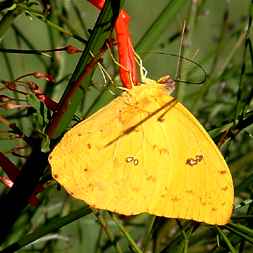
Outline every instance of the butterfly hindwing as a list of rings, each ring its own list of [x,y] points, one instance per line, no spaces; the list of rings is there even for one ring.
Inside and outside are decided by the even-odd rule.
[[[50,161],[53,177],[64,186],[67,191],[75,197],[83,200],[95,208],[104,209],[127,215],[137,214],[145,212],[156,215],[168,217],[191,219],[212,224],[227,224],[231,214],[233,201],[233,185],[229,170],[221,154],[204,129],[186,108],[172,97],[168,95],[164,86],[155,82],[145,85],[137,86],[126,92],[89,118],[68,131],[50,155]]]

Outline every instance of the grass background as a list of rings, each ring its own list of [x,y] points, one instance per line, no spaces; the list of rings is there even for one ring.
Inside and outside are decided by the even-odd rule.
[[[128,219],[123,219],[124,232],[128,231],[137,244],[130,240],[128,235],[121,233],[119,227],[108,213],[94,213],[80,201],[73,199],[57,189],[56,184],[50,180],[50,171],[48,167],[40,179],[47,182],[44,191],[39,194],[40,204],[35,209],[29,205],[19,211],[18,218],[0,247],[1,252],[12,252],[29,243],[21,252],[56,252],[60,251],[71,252],[252,252],[253,233],[252,226],[252,185],[253,177],[252,168],[253,152],[252,129],[252,72],[251,25],[252,5],[251,1],[223,1],[213,0],[173,1],[155,0],[135,1],[129,0],[123,5],[131,17],[130,29],[137,51],[142,58],[149,77],[156,79],[168,73],[176,79],[176,74],[178,58],[169,54],[179,54],[181,35],[184,22],[187,28],[182,48],[184,56],[200,64],[206,71],[207,81],[201,85],[178,82],[175,96],[186,105],[202,123],[217,143],[226,129],[228,133],[225,137],[226,142],[221,148],[233,175],[236,196],[235,204],[238,208],[234,211],[232,223],[221,228],[185,221],[178,222],[172,219],[154,218],[147,215],[142,215]],[[10,5],[11,9],[1,8],[2,18],[0,22],[1,52],[0,62],[1,80],[13,80],[22,75],[35,71],[45,71],[54,75],[56,80],[54,84],[28,77],[26,80],[34,80],[48,96],[59,102],[63,94],[76,67],[80,65],[80,54],[71,55],[63,52],[41,56],[5,52],[1,49],[51,49],[71,44],[83,49],[86,45],[81,41],[73,37],[73,33],[88,40],[97,19],[100,12],[85,0],[73,0],[71,1],[16,1],[16,5]],[[113,97],[106,87],[111,89],[111,83],[105,85],[100,71],[96,70],[83,84],[87,92],[81,96],[78,107],[69,110],[73,113],[66,114],[68,128],[80,118],[93,112],[108,102]],[[24,134],[31,137],[34,130],[44,132],[48,122],[41,119],[42,112],[34,109],[7,110],[1,102],[0,115],[18,126]],[[21,169],[31,155],[32,148],[26,145],[24,141],[10,136],[10,129],[0,123],[0,151]],[[196,82],[203,80],[204,74],[199,67],[184,59],[181,66],[181,80],[190,80]],[[104,57],[104,65],[116,84],[120,85],[116,66],[108,53]],[[16,92],[1,89],[0,93],[16,98],[26,98]],[[46,15],[42,5],[47,2],[52,6],[52,14]],[[8,25],[4,22],[7,15],[16,16]],[[26,158],[13,156],[13,149],[25,146],[16,151]],[[0,207],[1,225],[9,214],[2,212]],[[1,184],[1,195],[6,197],[8,190]],[[171,4],[165,13],[164,20],[160,14],[168,3]],[[41,104],[36,100],[32,107],[41,109]],[[158,20],[150,34],[146,32]],[[1,168],[0,175],[5,175]],[[62,33],[60,28],[67,32]]]

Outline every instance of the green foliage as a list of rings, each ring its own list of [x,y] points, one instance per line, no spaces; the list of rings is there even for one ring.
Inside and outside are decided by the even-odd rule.
[[[220,146],[233,176],[235,187],[235,206],[231,223],[220,227],[186,221],[153,217],[144,214],[139,216],[124,218],[102,211],[93,210],[81,202],[70,197],[52,181],[47,161],[47,153],[62,135],[77,119],[86,117],[103,106],[116,96],[120,84],[117,65],[104,46],[107,39],[111,37],[115,18],[123,1],[111,0],[100,13],[87,1],[76,0],[70,1],[6,0],[0,2],[0,37],[1,41],[0,74],[0,176],[6,176],[7,170],[14,167],[21,171],[11,190],[2,185],[0,189],[0,252],[28,251],[37,252],[139,252],[190,252],[194,253],[203,252],[253,252],[253,232],[252,228],[253,208],[252,195],[253,175],[252,171],[253,163],[253,104],[252,71],[253,61],[252,38],[252,15],[253,5],[251,1],[225,1],[211,0],[175,1],[151,0],[139,1],[127,0],[124,6],[131,17],[131,32],[149,76],[154,79],[169,73],[174,79],[185,80],[196,83],[203,79],[203,73],[197,65],[174,55],[180,55],[199,63],[206,71],[207,81],[201,85],[177,82],[176,98],[184,102],[209,131],[212,136]],[[39,202],[34,208],[27,201],[39,183],[45,189],[38,194]],[[55,82],[45,75],[41,78],[27,74],[35,71],[44,72],[55,77]],[[28,84],[32,80],[41,89],[34,91]],[[75,46],[76,53],[70,52],[70,44]],[[56,111],[55,104],[51,99],[59,103]]]

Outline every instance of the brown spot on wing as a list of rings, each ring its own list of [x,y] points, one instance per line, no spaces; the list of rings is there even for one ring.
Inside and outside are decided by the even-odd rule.
[[[156,181],[156,178],[153,176],[151,175],[147,177],[146,180],[154,182]]]
[[[192,166],[197,165],[198,162],[194,159],[193,158],[189,158],[186,160],[186,164]]]
[[[89,183],[88,185],[88,189],[89,187],[91,191],[94,191],[94,185],[91,183]]]
[[[140,188],[136,187],[132,187],[132,189],[135,193],[136,192],[140,191]]]
[[[125,157],[127,158],[125,159],[127,163],[129,163],[133,161],[134,159],[134,157],[132,156],[127,156],[129,157]]]
[[[195,158],[195,160],[199,162],[202,161],[203,157],[203,155],[196,155]]]
[[[201,155],[196,155],[195,158],[190,158],[186,159],[186,164],[192,166],[196,165],[202,161],[203,159],[203,155],[199,154]]]
[[[136,158],[132,156],[129,156],[125,158],[125,161],[128,163],[133,163],[133,165],[137,166],[139,164],[139,160]]]
[[[224,191],[228,190],[228,186],[224,186],[226,187],[222,187],[221,190]]]
[[[134,159],[133,162],[133,163],[136,167],[139,163],[139,160],[138,159]]]
[[[179,200],[181,199],[176,196],[172,197],[171,196],[171,201],[176,202],[181,201]]]
[[[165,148],[161,148],[157,145],[155,145],[157,144],[153,145],[153,149],[155,150],[159,150],[158,151],[161,155],[165,154],[169,155],[169,151]]]

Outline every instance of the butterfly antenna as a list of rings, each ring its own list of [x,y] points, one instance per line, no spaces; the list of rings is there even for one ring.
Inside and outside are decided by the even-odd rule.
[[[147,52],[150,53],[159,54],[163,55],[167,55],[175,57],[178,57],[184,60],[193,64],[197,67],[202,71],[204,75],[203,74],[203,79],[199,81],[190,81],[179,79],[172,79],[176,82],[191,84],[203,84],[207,79],[207,73],[202,65],[196,62],[189,58],[185,57],[181,55],[181,56],[177,54],[164,52],[158,51],[153,51],[151,52]]]

